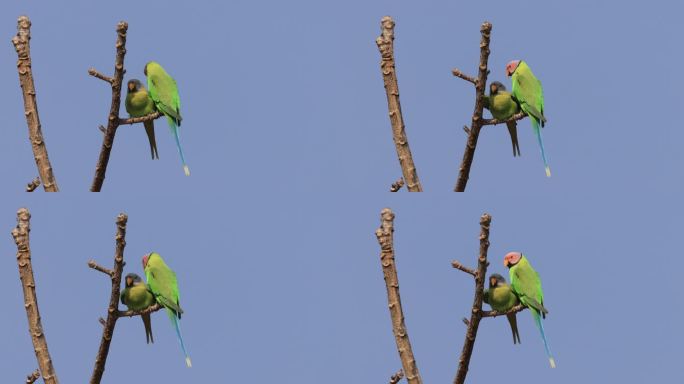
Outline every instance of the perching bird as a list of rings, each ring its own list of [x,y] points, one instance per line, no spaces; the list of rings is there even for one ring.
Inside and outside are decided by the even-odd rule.
[[[502,275],[498,274],[491,274],[489,280],[489,289],[485,290],[484,295],[484,302],[490,305],[495,310],[499,312],[506,312],[520,303],[517,296],[514,293]],[[520,343],[520,338],[517,323],[516,313],[506,314],[511,328],[514,344]]]
[[[512,97],[511,93],[507,92],[505,87],[502,83],[495,81],[490,84],[490,94],[484,98],[484,107],[488,109],[494,118],[500,120],[507,120],[520,111],[520,107]],[[514,157],[520,154],[517,132],[517,125],[516,121],[507,121],[506,123],[511,139]]]
[[[125,288],[120,296],[121,302],[128,307],[129,310],[133,310],[135,311],[142,310],[154,304],[155,300],[153,295],[148,289],[145,283],[142,281],[141,277],[134,273],[130,273],[125,276]],[[147,343],[154,342],[152,331],[150,313],[141,315],[141,316],[145,329]]]
[[[533,129],[538,140],[545,167],[547,177],[551,177],[551,172],[546,157],[542,137],[540,125],[544,127],[546,120],[544,113],[544,100],[541,82],[535,77],[530,68],[524,61],[518,60],[513,60],[506,65],[506,76],[512,76],[512,96],[519,103],[520,107],[530,118]]]
[[[144,69],[144,73],[147,77],[147,81],[150,98],[152,99],[157,110],[163,113],[167,118],[168,123],[175,140],[181,159],[186,176],[190,175],[189,167],[186,164],[179,138],[179,129],[181,124],[182,118],[180,114],[180,101],[176,82],[164,69],[161,65],[156,62],[152,61],[147,63]]]
[[[545,350],[552,368],[555,368],[555,361],[550,351],[547,340],[545,336],[542,320],[549,311],[543,305],[544,301],[543,292],[540,279],[538,273],[534,270],[525,256],[519,252],[510,252],[504,256],[504,265],[509,268],[509,275],[513,292],[517,295],[521,303],[529,309],[532,315],[536,325],[539,330],[544,343]]]
[[[146,89],[138,79],[133,79],[128,81],[128,89],[125,102],[125,108],[131,117],[142,117],[147,115],[156,111],[155,106]],[[149,141],[152,159],[159,158],[158,155],[155,137],[154,126],[154,120],[143,122]]]
[[[165,307],[168,316],[174,327],[182,350],[185,356],[186,366],[191,367],[191,360],[186,350],[181,333],[179,321],[183,312],[179,304],[179,293],[176,276],[175,272],[170,269],[158,253],[152,252],[142,257],[142,262],[149,288],[154,295],[157,302]]]

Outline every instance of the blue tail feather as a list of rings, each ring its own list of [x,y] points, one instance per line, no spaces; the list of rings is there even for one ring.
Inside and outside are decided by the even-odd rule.
[[[173,325],[175,330],[183,353],[185,357],[186,366],[191,367],[192,365],[191,360],[186,350],[181,333],[179,319],[173,311],[167,309],[167,313]]]
[[[543,143],[541,129],[539,125],[539,121],[530,115],[530,120],[531,120],[534,131],[539,143],[540,149],[544,164],[547,178],[551,176],[550,168],[548,165],[547,159],[545,153],[544,145]]]
[[[189,167],[186,164],[182,148],[180,143],[178,130],[179,128],[176,123],[172,118],[168,117],[167,118],[170,128],[173,135],[180,155],[183,166],[184,171],[186,176],[190,175]]]
[[[536,325],[540,332],[541,336],[543,340],[545,351],[549,360],[551,368],[555,368],[556,366],[554,358],[553,358],[546,338],[542,321],[540,314],[537,311],[530,308],[533,317]]]

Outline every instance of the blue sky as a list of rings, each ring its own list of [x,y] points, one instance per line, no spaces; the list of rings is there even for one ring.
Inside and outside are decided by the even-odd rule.
[[[128,379],[176,382],[230,381],[241,382],[385,382],[400,366],[391,330],[375,232],[382,207],[391,206],[396,214],[397,261],[407,325],[425,383],[453,380],[465,330],[460,318],[467,316],[472,300],[472,278],[449,267],[453,258],[473,266],[478,248],[479,218],[484,211],[493,214],[489,271],[503,273],[502,257],[509,250],[523,250],[541,275],[550,315],[545,326],[559,369],[549,369],[529,313],[519,314],[522,345],[513,347],[505,319],[483,321],[469,371],[470,382],[491,382],[516,369],[530,382],[574,383],[578,381],[671,382],[678,376],[681,308],[669,293],[677,289],[682,260],[677,256],[684,178],[678,170],[684,159],[680,146],[684,136],[676,118],[682,99],[678,86],[668,79],[680,77],[681,4],[670,2],[633,3],[614,2],[429,2],[201,1],[177,4],[123,0],[105,10],[90,1],[40,2],[0,5],[0,35],[7,39],[0,56],[0,93],[5,119],[1,143],[0,230],[7,234],[0,246],[0,293],[6,306],[0,319],[3,344],[0,361],[3,378],[19,381],[36,367],[26,323],[11,235],[17,209],[26,205],[33,214],[31,238],[41,314],[57,372],[63,383],[86,381],[92,369],[109,295],[109,280],[85,265],[91,257],[104,265],[112,265],[116,214],[129,213],[126,272],[141,272],[140,256],[155,249],[177,271],[184,309],[183,330],[194,367],[186,369],[169,323],[162,313],[152,316],[156,343],[146,346],[140,319],[121,319],[117,326],[103,382],[118,383]],[[515,57],[526,60],[544,85],[548,123],[543,136],[554,177],[545,178],[541,159],[527,120],[518,124],[522,157],[513,160],[505,127],[488,127],[482,132],[466,194],[452,194],[466,138],[461,127],[471,120],[474,87],[450,74],[453,66],[475,75],[479,51],[479,26],[485,19],[493,22],[489,79],[505,82],[504,64]],[[91,66],[108,75],[113,72],[115,25],[121,19],[129,22],[125,78],[144,78],[142,68],[149,59],[159,61],[178,82],[184,119],[181,137],[192,177],[186,178],[164,121],[156,121],[160,161],[151,161],[142,126],[119,128],[102,194],[88,194],[102,138],[97,126],[106,122],[110,99],[110,86],[86,74]],[[27,136],[11,38],[22,13],[31,16],[33,66],[43,130],[61,195],[23,194],[24,185],[37,175]],[[392,141],[376,43],[381,16],[391,14],[397,23],[395,49],[402,106],[413,154],[425,192],[421,195],[385,192],[401,173]]]

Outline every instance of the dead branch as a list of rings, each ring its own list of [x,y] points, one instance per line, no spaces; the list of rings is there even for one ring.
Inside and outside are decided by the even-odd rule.
[[[393,375],[392,375],[390,379],[389,384],[396,384],[404,377],[403,370],[400,369],[400,370]]]
[[[454,380],[454,384],[463,384],[465,381],[480,321],[483,316],[482,306],[484,295],[484,285],[487,267],[488,266],[487,255],[489,244],[489,232],[491,220],[491,216],[486,213],[481,216],[480,223],[481,228],[480,237],[480,247],[477,270],[474,275],[475,283],[475,292],[471,315],[469,322],[459,363],[458,371]],[[452,262],[452,266],[461,264],[457,262]]]
[[[399,91],[394,56],[394,28],[395,24],[390,16],[384,16],[381,21],[381,35],[375,40],[381,55],[381,67],[388,103],[389,115],[392,127],[393,137],[404,179],[406,183],[408,191],[413,192],[422,192],[422,187],[419,180],[410,149],[401,110],[399,95]]]
[[[33,192],[39,185],[40,187],[41,182],[39,177],[37,177],[27,184],[26,188],[26,192]]]
[[[24,383],[28,384],[32,384],[37,380],[40,378],[40,372],[37,368],[34,372],[29,375],[27,375],[26,382]]]
[[[96,167],[95,174],[90,190],[92,192],[99,192],[104,181],[107,167],[113,145],[116,132],[119,126],[125,124],[132,124],[139,123],[156,119],[164,114],[157,112],[142,117],[134,118],[119,118],[121,99],[121,89],[125,72],[124,65],[124,59],[126,51],[126,41],[128,24],[124,21],[120,21],[116,27],[117,34],[115,64],[113,77],[109,77],[92,68],[88,70],[89,74],[110,84],[112,89],[112,95],[111,104],[107,127],[104,132],[103,140],[100,153]]]
[[[397,192],[405,185],[403,177],[401,178],[400,178],[395,182],[391,185],[390,192]]]
[[[45,191],[50,192],[57,192],[59,189],[50,163],[46,146],[43,136],[37,107],[36,94],[32,72],[32,65],[30,53],[30,32],[31,22],[27,16],[19,16],[17,23],[17,35],[11,40],[14,46],[18,56],[18,60],[17,64],[20,84],[22,89],[24,104],[25,115],[28,127],[29,137],[38,171]]]
[[[32,268],[29,234],[30,230],[30,212],[25,208],[20,208],[17,213],[17,226],[11,232],[17,247],[17,260],[20,278],[22,284],[25,307],[27,313],[29,333],[30,333],[39,368],[45,383],[46,384],[58,384],[59,382],[51,360],[45,335],[43,331],[36,293],[36,286]]]
[[[480,130],[483,124],[483,117],[482,119],[484,105],[483,101],[488,72],[487,66],[488,62],[490,36],[492,24],[488,22],[484,22],[481,27],[480,60],[477,79],[467,76],[457,69],[451,71],[456,76],[472,83],[475,85],[476,95],[475,105],[467,142],[462,161],[457,182],[455,188],[455,192],[464,192],[468,179]]]
[[[103,326],[103,331],[101,341],[95,361],[95,366],[90,380],[90,384],[99,384],[103,375],[110,345],[116,323],[119,317],[131,317],[154,312],[162,308],[158,303],[142,310],[136,311],[122,311],[118,310],[118,304],[120,297],[120,288],[124,264],[124,255],[126,228],[128,218],[126,214],[122,213],[117,216],[116,223],[117,227],[116,244],[113,269],[109,269],[99,265],[93,259],[88,262],[89,267],[102,273],[110,277],[112,286],[106,320],[99,318]]]
[[[491,125],[496,125],[506,123],[510,121],[516,121],[524,119],[527,116],[523,111],[512,116],[508,119],[507,120],[491,119],[483,119],[482,124],[482,126]]]
[[[505,312],[500,312],[495,310],[487,311],[483,311],[481,317],[485,318],[486,317],[495,317],[504,315],[513,314],[520,312],[527,308],[523,305],[522,304],[518,304],[507,311]]]
[[[399,291],[399,285],[395,262],[393,242],[393,221],[395,216],[391,209],[386,208],[381,211],[381,226],[376,231],[376,236],[381,249],[380,259],[387,291],[389,307],[392,323],[393,331],[404,373],[409,384],[421,384],[422,382],[413,353],[404,320]]]
[[[119,125],[128,125],[150,121],[154,120],[163,116],[164,116],[163,113],[159,112],[153,112],[149,114],[144,116],[139,117],[119,119]]]

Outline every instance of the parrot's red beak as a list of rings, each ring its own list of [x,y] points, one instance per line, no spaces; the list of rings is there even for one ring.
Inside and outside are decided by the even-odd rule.
[[[135,84],[133,82],[129,82],[128,85],[128,87],[129,91],[133,91],[135,88]]]

